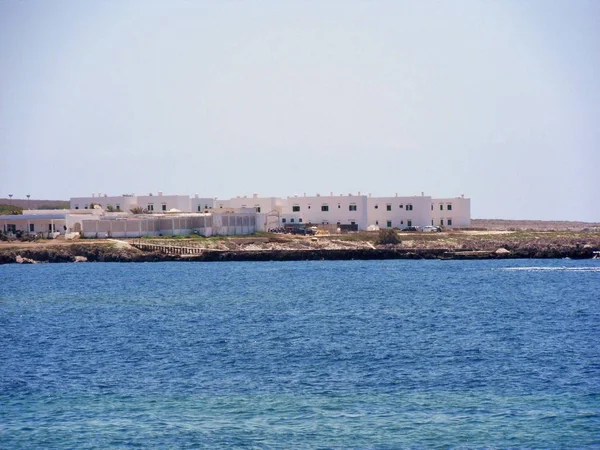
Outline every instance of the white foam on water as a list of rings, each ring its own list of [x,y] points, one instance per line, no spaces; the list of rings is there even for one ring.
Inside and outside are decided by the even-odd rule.
[[[510,267],[497,269],[504,271],[515,271],[538,272],[566,271],[579,272],[600,272],[600,267],[567,267],[563,266],[559,267],[537,267],[533,266],[531,267]]]

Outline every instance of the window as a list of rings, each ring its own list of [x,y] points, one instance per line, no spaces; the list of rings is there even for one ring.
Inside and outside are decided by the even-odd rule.
[[[300,217],[298,220],[299,223],[302,223],[303,221],[302,217],[301,219]]]
[[[75,208],[76,210],[79,209],[79,205],[75,205]]]
[[[198,212],[201,212],[202,210],[201,205],[198,205],[197,208]]]
[[[295,205],[292,207],[292,211],[295,212],[300,212],[300,207],[299,205]]]
[[[355,221],[351,221],[350,223],[351,225],[355,225],[356,224]]]
[[[329,210],[328,205],[322,205],[321,207],[321,211],[324,212],[330,211]]]
[[[293,219],[292,217],[290,220],[291,223],[294,223],[295,221],[294,217]]]
[[[443,204],[438,205],[440,206],[440,209],[442,212],[443,208]]]
[[[255,209],[257,213],[260,213],[261,212],[261,208],[260,206],[256,206]]]
[[[407,226],[410,226],[408,227],[412,226],[412,221],[411,220],[407,220]]]
[[[377,225],[379,225],[379,223],[377,219],[375,223]]]
[[[357,205],[355,204],[350,204],[349,207],[349,211],[357,211]]]
[[[308,205],[308,209],[311,209],[311,207],[312,206]]]
[[[16,224],[7,224],[7,232],[17,233],[16,232]]]
[[[88,205],[86,204],[84,208],[84,209],[88,209]]]
[[[378,209],[378,205],[377,204],[373,207],[376,209]]]
[[[392,226],[392,221],[389,221],[388,219],[387,224],[387,228],[391,228]]]
[[[401,225],[404,223],[402,219],[400,222]]]
[[[401,203],[399,206],[400,209],[403,209],[404,207],[403,203],[402,205]]]
[[[408,211],[412,211],[413,209],[413,205],[411,204],[407,204],[406,206],[406,210]]]
[[[447,210],[450,210],[448,211],[452,210],[452,205],[450,204],[447,205]]]
[[[120,211],[120,206],[118,203],[116,206],[116,211]]]
[[[444,224],[444,219],[440,219],[440,226],[443,226]]]
[[[432,227],[434,225],[434,221],[432,218],[431,223]]]
[[[341,223],[339,220],[336,224],[338,225],[336,226],[340,226],[341,224]]]
[[[162,211],[167,211],[167,206],[166,204],[162,204]]]
[[[433,204],[431,204],[431,205],[431,209],[433,212],[434,208]]]
[[[390,211],[392,210],[392,206],[391,204],[387,204],[386,207],[386,211]]]
[[[338,202],[338,209],[342,208],[341,207],[341,206]]]
[[[286,218],[282,218],[282,223],[286,223]]]
[[[447,219],[447,224],[448,226],[452,226],[452,219]]]
[[[30,223],[29,226],[29,232],[33,232],[35,231],[34,224]]]

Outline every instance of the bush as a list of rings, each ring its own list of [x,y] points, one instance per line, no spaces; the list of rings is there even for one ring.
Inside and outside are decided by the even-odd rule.
[[[19,215],[23,214],[23,208],[21,207],[16,206],[12,205],[0,204],[0,215]]]
[[[383,229],[379,231],[379,233],[375,244],[381,245],[392,244],[397,244],[401,243],[401,242],[397,234],[396,230],[392,229]]]

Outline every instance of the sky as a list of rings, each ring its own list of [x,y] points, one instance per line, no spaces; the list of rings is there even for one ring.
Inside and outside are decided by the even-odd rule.
[[[0,197],[58,199],[102,193],[113,194],[159,192],[225,198],[239,195],[282,196],[371,192],[373,196],[418,195],[471,198],[472,218],[600,221],[600,2],[595,0],[313,1],[192,1],[112,0],[94,1],[32,0],[0,2]]]

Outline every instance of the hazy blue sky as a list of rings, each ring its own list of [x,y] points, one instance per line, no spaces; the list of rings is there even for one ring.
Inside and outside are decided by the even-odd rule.
[[[0,197],[66,198],[100,192],[111,194],[157,192],[225,197],[256,193],[263,196],[326,193],[418,194],[471,197],[473,218],[504,218],[600,220],[600,0],[539,1],[275,1],[269,2],[185,1],[33,1],[0,2]]]

